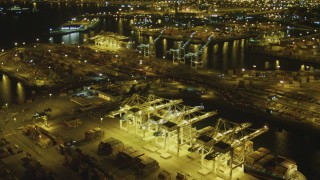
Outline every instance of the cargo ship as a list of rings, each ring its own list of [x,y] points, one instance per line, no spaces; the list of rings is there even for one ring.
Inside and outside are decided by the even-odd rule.
[[[245,157],[244,170],[244,172],[260,179],[271,180],[277,179],[278,180],[288,180],[286,179],[295,180],[306,180],[306,178],[302,173],[297,170],[297,166],[296,162],[292,160],[285,157],[272,155],[269,150],[265,148],[262,147],[258,149],[258,150],[247,153]]]
[[[67,22],[63,24],[59,27],[55,29],[50,29],[50,34],[67,34],[77,32],[81,32],[86,31],[95,27],[100,21],[98,18],[89,19],[89,18],[84,17],[82,18],[74,18],[70,21]]]
[[[16,16],[27,13],[35,12],[37,10],[27,7],[22,7],[17,5],[13,5],[15,6],[12,6],[6,9],[2,7],[0,7],[0,14],[12,16]]]

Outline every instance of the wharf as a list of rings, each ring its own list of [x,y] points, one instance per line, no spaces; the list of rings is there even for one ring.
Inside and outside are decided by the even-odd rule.
[[[253,36],[251,35],[238,35],[234,36],[223,36],[212,38],[214,39],[210,41],[213,43],[216,43],[230,41],[245,39]],[[180,35],[176,36],[172,35],[162,35],[162,38],[171,39],[171,40],[182,41],[186,39],[184,37]],[[207,36],[200,39],[191,39],[190,42],[192,44],[206,43],[207,41]],[[153,32],[141,32],[142,35],[157,36],[158,34],[159,33]]]
[[[70,21],[65,23],[59,27],[55,29],[49,31],[51,32],[48,33],[53,34],[66,34],[70,33],[87,31],[88,30],[95,27],[100,21],[98,18],[90,19],[84,18],[80,20],[72,19],[74,20]]]
[[[271,57],[280,58],[289,59],[302,62],[312,63],[316,64],[320,64],[320,57],[316,55],[308,55],[295,53],[291,53],[283,51],[283,52],[270,51],[266,50],[263,48],[260,49],[256,48],[249,48],[250,53],[253,54],[262,54]]]

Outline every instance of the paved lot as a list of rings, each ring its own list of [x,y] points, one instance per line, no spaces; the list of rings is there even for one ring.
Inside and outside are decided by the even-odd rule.
[[[16,144],[25,151],[20,154],[11,156],[2,160],[8,165],[11,171],[19,177],[23,176],[24,170],[21,164],[21,158],[24,157],[26,152],[30,153],[34,157],[39,160],[42,164],[52,170],[58,179],[64,179],[66,174],[72,179],[78,179],[79,175],[62,165],[64,157],[57,152],[56,147],[52,147],[45,149],[39,147],[29,138],[16,129],[24,123],[24,119],[30,119],[35,111],[41,111],[42,109],[50,107],[53,111],[50,113],[49,128],[45,126],[43,122],[38,122],[39,125],[53,134],[66,140],[70,139],[79,140],[84,138],[84,132],[95,127],[101,127],[105,132],[104,138],[114,137],[122,141],[126,147],[133,147],[153,158],[159,162],[161,169],[165,169],[173,173],[173,177],[176,172],[185,172],[191,175],[195,179],[219,179],[212,174],[206,175],[202,175],[198,172],[200,169],[200,159],[191,160],[187,156],[187,151],[183,149],[179,158],[174,153],[166,154],[172,156],[165,160],[155,149],[161,149],[153,144],[153,140],[145,141],[135,135],[127,133],[119,129],[119,120],[105,117],[102,122],[98,116],[92,116],[90,112],[83,112],[77,115],[72,115],[68,113],[74,107],[79,106],[70,101],[68,97],[51,96],[51,98],[45,96],[38,99],[34,102],[29,103],[14,109],[16,113],[16,122],[11,120],[3,127],[7,133],[5,136],[12,144]],[[112,158],[100,157],[96,154],[98,144],[101,140],[97,140],[86,143],[79,147],[84,153],[87,153],[97,158],[98,162],[110,172],[119,176],[127,175],[131,177],[135,176],[134,172],[129,168],[125,168],[116,164]],[[75,128],[68,128],[62,125],[62,120],[75,117],[80,118],[83,124]],[[237,169],[233,174],[240,179],[254,179]],[[157,179],[157,171],[143,177],[138,177],[135,179]],[[103,111],[104,107],[99,107],[99,113],[108,113]],[[105,105],[105,109],[107,109],[109,105]],[[147,145],[148,149],[142,148]]]

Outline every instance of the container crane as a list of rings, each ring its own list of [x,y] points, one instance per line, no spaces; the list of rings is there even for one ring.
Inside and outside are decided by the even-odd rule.
[[[150,95],[147,97],[142,96],[138,94],[134,94],[129,98],[125,99],[125,100],[121,105],[119,109],[111,112],[109,113],[109,117],[111,117],[113,118],[118,115],[121,117],[122,117],[122,115],[128,111],[133,108],[139,108],[149,106],[153,104],[158,103],[164,101],[164,99],[156,96],[154,95]]]
[[[175,49],[171,49],[167,52],[170,53],[174,54],[173,55],[173,64],[179,64],[180,61],[181,63],[181,59],[182,59],[180,51],[181,51],[180,46],[181,48],[182,41],[181,41],[179,42],[178,43],[178,47],[180,48]]]
[[[143,138],[146,138],[146,135],[149,135],[151,130],[154,123],[150,123],[149,119],[151,114],[157,114],[157,110],[158,111],[165,108],[170,107],[183,102],[181,98],[176,100],[167,100],[164,102],[160,102],[157,104],[151,104],[148,106],[144,106],[146,105],[136,107],[126,111],[125,115],[121,118],[120,123],[120,129],[125,130],[123,131],[129,132],[129,128],[133,129],[129,127],[134,127],[135,131],[135,134],[138,135]]]
[[[181,43],[183,42],[178,42],[178,48],[176,49],[170,49],[169,52],[173,54],[173,63],[176,64],[183,63],[184,65],[185,61],[185,49],[189,44],[193,38],[193,37],[196,33],[197,32],[193,32],[189,37],[187,41],[183,44]]]
[[[262,134],[268,130],[267,125],[259,129],[248,129],[251,125],[250,123],[246,123],[238,124],[219,119],[216,125],[211,134],[207,135],[201,135],[197,138],[197,142],[200,144],[200,148],[198,149],[201,153],[201,159],[202,169],[206,169],[217,174],[217,175],[227,179],[231,179],[233,169],[240,166],[244,163],[245,147],[245,143],[250,140]],[[234,151],[236,147],[240,147],[240,153],[238,152],[237,162],[234,159]],[[220,172],[227,172],[227,176],[226,174]]]
[[[176,151],[176,155],[179,156],[181,146],[188,143],[191,144],[194,137],[193,128],[193,124],[199,121],[203,120],[212,116],[216,115],[217,113],[216,111],[208,112],[198,112],[199,108],[193,108],[195,109],[190,109],[190,111],[181,112],[183,115],[184,113],[183,118],[179,118],[178,122],[176,119],[180,116],[174,116],[170,118],[167,119],[168,121],[162,124],[159,130],[161,132],[162,136],[160,136],[156,137],[156,143],[162,147],[167,150],[172,149],[170,150]],[[190,113],[193,112],[195,113]]]
[[[152,43],[150,43],[149,48],[150,48],[150,52],[151,54],[150,55],[154,57],[156,57],[156,44],[157,42],[161,37],[166,29],[165,28],[161,30],[160,34],[156,37]]]
[[[141,50],[142,51],[143,51],[144,56],[147,57],[152,56],[156,56],[155,45],[160,38],[163,34],[163,33],[165,30],[165,28],[161,30],[160,34],[156,37],[154,41],[148,44],[140,44],[137,48]]]
[[[212,41],[214,36],[212,35],[211,35],[203,46],[199,45],[198,51],[196,52],[190,52],[186,54],[185,53],[185,58],[190,58],[191,63],[190,63],[192,68],[197,68],[199,66],[203,67],[202,56],[202,54],[204,50],[209,44]]]
[[[151,45],[147,44],[140,44],[140,46],[139,44],[137,48],[141,51],[142,51],[145,57],[149,57],[150,53],[150,49],[149,46]]]

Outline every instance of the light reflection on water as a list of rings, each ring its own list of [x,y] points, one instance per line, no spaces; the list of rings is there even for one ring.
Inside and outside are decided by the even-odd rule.
[[[27,90],[22,83],[16,81],[4,74],[2,74],[0,73],[1,78],[0,81],[0,106],[2,106],[7,103],[10,104],[19,104],[24,103],[29,97],[30,99],[31,91],[31,90],[27,88]]]
[[[253,65],[256,65],[256,70],[274,70],[276,66],[274,61],[279,60],[282,65],[280,69],[287,70],[298,70],[302,64],[307,64],[310,66],[314,66],[308,63],[294,62],[281,58],[270,57],[262,55],[249,55],[247,52],[248,39],[239,39],[241,40],[236,40],[224,42],[210,43],[207,48],[205,48],[202,54],[202,58],[205,68],[214,69],[225,71],[228,70],[253,69]],[[88,43],[88,39],[96,34],[101,30],[119,33],[119,34],[131,37],[133,40],[137,41],[135,45],[152,43],[155,38],[158,34],[154,36],[144,36],[138,33],[132,33],[132,30],[128,28],[134,23],[142,20],[122,18],[100,18],[100,24],[96,29],[81,33],[73,33],[65,35],[52,37],[49,42],[52,43],[79,44]],[[156,56],[162,59],[165,55],[168,60],[172,60],[172,55],[166,53],[171,49],[176,49],[181,45],[182,45],[187,41],[175,40],[161,37],[156,44]],[[197,52],[198,48],[197,49],[198,44],[189,44],[186,48],[186,53],[191,52]],[[287,32],[282,32],[278,33],[280,37],[286,36]],[[290,29],[289,34],[296,34],[296,32],[294,33]],[[265,66],[266,62],[268,62],[269,66]],[[185,62],[190,63],[190,59]],[[268,34],[263,36],[267,38]],[[201,45],[205,45],[204,41]]]
[[[308,130],[302,130],[279,123],[271,121],[262,115],[251,114],[229,107],[222,105],[217,99],[217,97],[210,98],[186,97],[185,93],[178,93],[180,94],[162,95],[167,98],[183,99],[183,104],[191,106],[196,106],[201,104],[205,107],[205,111],[211,111],[218,110],[218,115],[196,123],[195,126],[199,128],[203,128],[207,126],[214,126],[218,118],[223,118],[229,121],[236,122],[236,123],[249,122],[253,123],[252,128],[260,128],[267,124],[269,128],[267,132],[253,139],[254,145],[254,149],[258,149],[260,147],[264,147],[270,150],[272,154],[286,157],[297,162],[298,169],[307,176],[307,179],[319,179],[320,175],[319,169],[320,167],[320,145],[318,142],[318,137],[311,133],[308,133]],[[183,88],[196,89],[193,85],[184,85]]]
[[[23,83],[18,82],[17,85],[17,91],[16,89],[17,93],[17,102],[20,104],[24,102],[26,97],[25,96],[25,90],[22,84]]]
[[[315,177],[320,174],[314,169],[319,169],[320,159],[319,145],[316,141],[312,140],[310,136],[305,137],[304,133],[291,130],[279,132],[274,128],[267,133],[255,139],[256,147],[265,146],[273,152],[285,155],[296,160],[300,169]],[[254,56],[246,53],[247,40],[243,39],[232,42],[223,42],[209,45],[203,52],[203,59],[206,59],[205,63],[208,68],[224,69],[244,66],[246,69],[254,64],[261,69],[265,66],[265,61],[269,62],[269,67],[274,67],[276,62],[276,58],[266,57],[260,55]],[[30,89],[26,88],[23,86],[19,87],[18,83],[11,79],[4,79],[1,73],[0,86],[0,105],[7,103],[11,104],[13,103],[22,102],[31,97]],[[106,31],[117,32],[127,36],[131,36],[131,31],[129,31],[128,26],[134,22],[132,20],[124,21],[120,19],[106,19],[101,19],[101,24],[100,28]],[[99,31],[94,30],[88,33],[73,33],[68,35],[56,36],[51,39],[49,43],[55,43],[59,44],[64,41],[68,44],[84,43],[84,39],[91,37]],[[232,109],[225,109],[219,104],[214,104],[210,102],[210,106],[215,106],[214,109],[221,108],[220,115],[225,117],[228,119],[236,121],[240,118],[247,120],[261,120],[241,112],[236,112]],[[162,58],[163,55],[171,48],[178,48],[178,42],[168,39],[161,38],[158,43],[160,51],[158,51],[157,56]],[[281,66],[285,69],[293,69],[296,65],[292,63],[285,63],[280,59],[279,59]],[[137,36],[138,44],[143,43],[148,43],[149,37],[147,36]],[[21,37],[29,37],[33,40],[36,38],[36,35],[31,36],[29,31],[28,36],[27,36],[22,33]],[[58,25],[64,23],[64,19],[60,17]],[[50,26],[53,26],[51,24],[54,19],[50,19]],[[42,23],[37,23],[38,27],[42,25]],[[20,23],[17,19],[15,22]],[[42,39],[50,39],[48,38],[39,38]],[[200,105],[200,102],[195,104]],[[74,9],[68,9],[71,11]],[[20,40],[24,41],[25,39]]]
[[[5,75],[2,75],[2,78],[0,86],[1,86],[1,92],[2,96],[1,99],[2,103],[8,103],[6,102],[10,101],[11,97],[11,85],[12,87],[10,79]]]
[[[118,25],[118,33],[122,35],[123,35],[124,31],[123,33],[124,30],[123,25],[123,19],[121,18],[119,18]]]
[[[81,41],[80,37],[80,33],[72,33],[70,34],[64,35],[61,37],[61,41],[65,43],[66,44],[80,44],[80,39]]]

